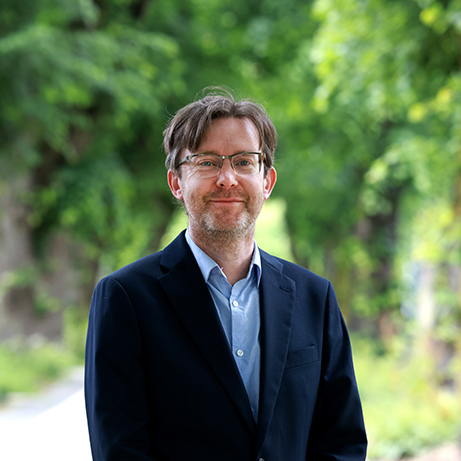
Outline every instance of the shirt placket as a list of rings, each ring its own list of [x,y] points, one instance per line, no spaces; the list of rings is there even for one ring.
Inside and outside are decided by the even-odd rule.
[[[229,300],[230,305],[232,320],[232,346],[233,352],[236,357],[237,362],[238,366],[242,361],[246,359],[246,347],[244,339],[245,335],[246,321],[245,316],[244,307],[241,303],[238,297],[231,293],[230,302]]]

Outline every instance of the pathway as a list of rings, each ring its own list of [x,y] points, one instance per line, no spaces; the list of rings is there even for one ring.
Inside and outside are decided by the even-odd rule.
[[[85,414],[83,390],[83,370],[79,368],[74,370],[62,380],[50,386],[45,392],[32,397],[16,396],[6,407],[0,408],[0,460],[5,461],[91,461],[91,456]]]
[[[84,404],[83,387],[83,370],[79,368],[72,371],[68,376],[51,386],[44,392],[32,397],[17,396],[5,407],[0,407],[0,461],[92,461],[91,457]],[[406,461],[461,461],[461,452],[458,446],[454,444],[448,444]]]

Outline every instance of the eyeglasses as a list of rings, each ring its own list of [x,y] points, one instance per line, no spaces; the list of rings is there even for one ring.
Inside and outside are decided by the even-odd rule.
[[[193,173],[203,178],[209,178],[217,176],[223,165],[225,159],[229,159],[232,167],[235,172],[240,175],[254,175],[260,173],[264,157],[264,153],[250,152],[244,152],[226,156],[222,156],[217,154],[207,153],[196,154],[188,155],[178,163],[177,167],[188,161]]]

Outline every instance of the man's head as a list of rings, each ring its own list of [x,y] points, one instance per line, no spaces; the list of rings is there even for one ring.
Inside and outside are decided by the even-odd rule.
[[[205,237],[221,242],[252,241],[256,220],[265,200],[269,198],[276,181],[276,172],[272,165],[276,141],[276,134],[272,123],[261,106],[249,101],[235,102],[231,96],[213,95],[191,104],[180,110],[165,131],[165,148],[167,155],[168,183],[175,198],[183,204],[188,215],[190,232],[196,242]]]
[[[275,127],[262,106],[247,99],[235,100],[231,93],[221,88],[210,88],[206,96],[180,109],[172,119],[164,132],[164,148],[166,155],[166,167],[174,173],[180,175],[179,163],[185,149],[193,153],[197,151],[199,145],[205,137],[210,126],[214,120],[227,118],[248,119],[254,124],[258,132],[260,151],[264,153],[264,164],[266,173],[273,165],[277,139]]]

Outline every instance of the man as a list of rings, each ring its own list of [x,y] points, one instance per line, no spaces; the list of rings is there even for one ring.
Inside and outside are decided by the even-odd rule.
[[[276,181],[273,159],[276,146],[275,128],[262,107],[247,100],[235,101],[230,94],[211,94],[181,109],[171,121],[164,133],[164,147],[167,155],[168,183],[175,198],[182,202],[188,214],[189,227],[162,251],[123,268],[99,282],[92,299],[86,354],[86,403],[93,457],[98,461],[146,460],[171,461],[248,461],[365,460],[366,439],[360,402],[355,381],[348,335],[330,283],[303,268],[274,257],[258,249],[254,241],[255,222]]]

